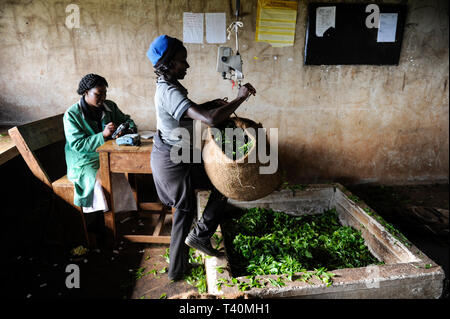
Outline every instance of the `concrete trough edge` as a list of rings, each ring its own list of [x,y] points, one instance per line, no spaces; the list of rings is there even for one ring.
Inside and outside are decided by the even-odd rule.
[[[329,270],[337,275],[333,280],[333,284],[328,287],[316,279],[315,284],[285,280],[286,286],[281,288],[273,287],[253,288],[244,292],[250,296],[261,298],[390,298],[439,298],[442,293],[445,275],[443,269],[411,243],[411,247],[407,247],[393,236],[374,218],[366,213],[363,208],[368,207],[363,201],[356,203],[347,198],[351,193],[338,183],[330,185],[309,185],[308,189],[300,191],[307,195],[309,190],[311,194],[323,188],[334,188],[329,201],[330,209],[339,197],[346,199],[344,204],[349,205],[370,222],[374,226],[381,231],[382,237],[395,247],[400,250],[397,263],[391,263],[358,268],[349,268],[334,270]],[[220,257],[205,257],[205,265],[208,293],[218,295],[239,294],[238,287],[229,287],[222,285],[220,291],[216,285],[220,277],[231,281],[232,277],[228,267],[228,262],[225,255]],[[258,279],[271,278],[275,279],[281,276],[273,275],[254,276]],[[203,203],[198,202],[198,210],[199,216],[203,210],[205,202],[203,197]],[[246,281],[246,276],[235,278],[240,281]],[[293,198],[299,191],[292,191]],[[374,274],[368,273],[368,269],[375,272]],[[220,227],[218,233],[221,237]],[[357,220],[358,216],[352,216]]]

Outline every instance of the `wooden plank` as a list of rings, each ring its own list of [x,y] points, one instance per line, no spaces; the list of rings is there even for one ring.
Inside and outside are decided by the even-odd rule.
[[[54,193],[66,202],[81,212],[81,207],[75,205],[74,202],[74,184],[67,179],[67,175],[63,177],[52,183],[52,185]]]
[[[30,147],[29,146],[28,141],[22,135],[17,126],[9,130],[8,132],[15,144],[18,150],[22,156],[24,160],[34,175],[40,180],[52,189],[52,184],[50,178],[44,170],[41,164]]]
[[[3,150],[0,151],[0,165],[1,165],[12,159],[18,155],[20,154],[13,142],[11,142],[12,144],[12,146],[8,148],[4,147]]]
[[[43,119],[22,125],[18,126],[19,131],[28,144],[29,149],[32,151],[39,149],[54,143],[61,141],[65,139],[63,121],[63,113],[55,116]]]
[[[159,236],[161,233],[164,225],[164,221],[166,216],[166,213],[164,212],[160,214],[158,221],[153,233],[153,236]]]
[[[14,142],[8,134],[1,133],[0,138],[0,165],[7,162],[8,161],[16,156],[20,154],[17,148],[16,147]]]
[[[110,154],[110,171],[120,173],[132,173],[151,174],[150,153],[130,153],[132,152],[120,153],[114,152]]]
[[[161,212],[164,208],[165,207],[162,203],[154,202],[150,203],[148,202],[144,202],[146,203],[141,203],[139,204],[139,208],[143,210],[154,211],[159,211]]]
[[[160,236],[140,235],[123,235],[122,237],[127,240],[131,242],[140,243],[160,243],[169,244],[170,242],[170,236]]]
[[[146,153],[150,154],[152,150],[153,145],[153,141],[151,140],[141,140],[141,145],[139,146],[128,146],[124,145],[120,146],[116,144],[115,140],[108,140],[101,146],[97,149],[97,152],[103,152],[116,153],[114,152],[123,153]]]
[[[109,154],[107,153],[101,153],[99,157],[100,163],[100,177],[102,186],[105,192],[106,200],[109,202],[112,195],[111,190],[112,192],[111,179],[111,174],[109,168]],[[114,205],[111,205],[110,209],[112,209]]]

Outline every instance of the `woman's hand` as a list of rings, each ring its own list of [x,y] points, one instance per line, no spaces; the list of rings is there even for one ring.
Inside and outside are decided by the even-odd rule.
[[[255,95],[256,93],[256,91],[250,83],[246,83],[246,84],[240,87],[238,93],[238,98],[247,98],[251,95]]]
[[[113,122],[107,123],[102,133],[105,140],[109,137],[115,132],[116,128]]]

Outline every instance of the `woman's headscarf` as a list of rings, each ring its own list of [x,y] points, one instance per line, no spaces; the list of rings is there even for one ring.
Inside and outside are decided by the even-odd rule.
[[[168,64],[178,50],[183,47],[183,43],[179,40],[166,35],[160,35],[151,43],[149,48],[147,52],[147,56],[155,68],[162,64]]]

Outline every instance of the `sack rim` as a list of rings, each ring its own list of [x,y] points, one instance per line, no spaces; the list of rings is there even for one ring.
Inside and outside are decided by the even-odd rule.
[[[245,161],[248,157],[251,152],[252,151],[256,148],[257,142],[257,138],[251,134],[248,134],[248,132],[247,127],[242,128],[246,134],[248,136],[252,139],[253,143],[252,147],[247,152],[244,156],[238,159],[234,160],[228,157],[217,144],[213,138],[212,139],[213,134],[211,132],[211,127],[208,127],[208,140],[205,142],[208,142],[212,140],[214,143],[214,147],[215,147],[221,151],[222,156],[223,156],[232,162],[227,163],[227,162],[224,163],[229,164],[234,164],[232,163],[241,164],[246,164]],[[228,118],[236,123],[236,120],[245,120],[250,121],[254,123],[258,126],[262,127],[261,123],[257,123],[249,119],[243,118],[233,117]]]

